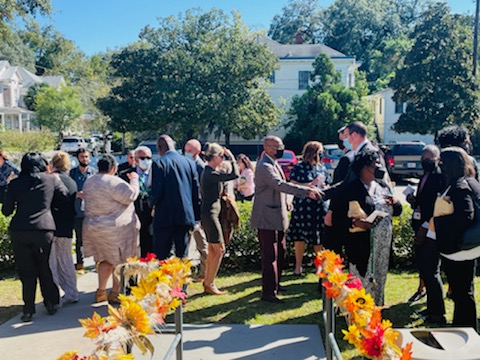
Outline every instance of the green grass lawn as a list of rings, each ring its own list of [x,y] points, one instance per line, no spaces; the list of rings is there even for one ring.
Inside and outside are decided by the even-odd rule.
[[[212,323],[221,324],[318,324],[323,334],[323,322],[321,314],[322,304],[318,290],[318,278],[312,273],[302,278],[294,277],[289,270],[281,283],[288,289],[286,293],[279,296],[286,301],[282,304],[273,304],[260,301],[261,291],[261,279],[260,274],[256,272],[240,273],[220,276],[216,282],[220,289],[229,290],[228,294],[222,296],[204,295],[202,283],[195,283],[189,286],[187,303],[184,309],[184,323],[196,324]],[[417,273],[404,272],[391,272],[388,276],[386,287],[386,301],[387,307],[383,312],[383,317],[391,320],[395,327],[425,327],[424,322],[415,315],[415,311],[425,309],[425,298],[419,302],[411,304],[405,302],[416,290],[418,283]],[[21,288],[19,280],[11,273],[0,278],[0,324],[21,312]],[[342,339],[341,329],[345,329],[346,325],[343,317],[338,317],[336,336],[345,359],[360,359],[357,352]],[[448,323],[452,321],[453,302],[445,299]],[[480,276],[476,280],[476,300],[480,303]],[[37,300],[41,299],[38,293]],[[480,314],[480,304],[478,308]]]

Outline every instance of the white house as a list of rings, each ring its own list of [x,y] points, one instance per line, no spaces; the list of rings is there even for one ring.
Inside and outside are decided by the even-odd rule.
[[[395,103],[393,99],[394,91],[390,88],[389,88],[367,96],[374,112],[374,120],[378,130],[378,134],[380,142],[384,143],[406,141],[421,141],[427,144],[434,144],[434,135],[425,135],[410,133],[398,133],[393,130],[392,127],[398,120],[400,116],[406,109],[406,103]]]
[[[265,44],[275,55],[279,61],[279,69],[272,73],[269,79],[271,84],[267,89],[269,94],[279,107],[283,107],[286,114],[291,103],[292,98],[296,95],[302,95],[308,87],[310,74],[313,70],[313,63],[320,53],[328,54],[334,64],[336,70],[340,72],[342,81],[345,86],[350,87],[354,86],[355,82],[355,71],[359,65],[356,60],[355,56],[348,56],[338,51],[323,44],[302,44],[301,38],[297,38],[297,44],[281,44],[263,35],[257,35],[255,39],[256,43]],[[232,136],[230,140],[231,144],[242,145],[256,145],[261,144],[263,138],[258,138],[254,140],[245,140],[236,136]],[[282,138],[286,135],[285,129],[280,126],[278,130],[270,132]],[[209,140],[222,142],[224,138],[214,139],[210,135]],[[281,120],[282,122],[287,118],[284,116]]]
[[[10,65],[8,61],[0,61],[0,118],[2,130],[16,129],[21,132],[30,130],[31,126],[31,120],[34,115],[34,113],[25,107],[24,97],[27,93],[29,87],[36,83],[46,83],[53,87],[57,87],[65,83],[63,77],[57,76],[38,76],[23,68]]]

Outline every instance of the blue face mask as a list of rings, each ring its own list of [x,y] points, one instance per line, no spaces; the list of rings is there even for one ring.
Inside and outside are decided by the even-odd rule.
[[[348,150],[352,150],[352,145],[349,141],[348,138],[344,138],[346,139],[343,139],[343,143],[346,149]]]

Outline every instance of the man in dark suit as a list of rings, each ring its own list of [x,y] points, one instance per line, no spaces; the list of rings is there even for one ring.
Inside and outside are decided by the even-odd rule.
[[[154,209],[153,225],[154,233],[154,251],[159,259],[165,259],[169,257],[173,244],[175,247],[175,256],[182,258],[188,255],[189,232],[193,227],[196,221],[200,221],[200,204],[199,183],[195,163],[187,159],[176,151],[173,139],[167,135],[161,135],[157,141],[157,148],[161,157],[153,171],[152,184],[152,194],[151,198]]]
[[[133,169],[135,169],[135,152],[136,151],[132,150],[127,152],[127,161],[124,162],[118,165],[117,172],[118,176],[122,177],[125,181],[129,182],[129,180],[126,174],[127,173]]]
[[[427,296],[426,322],[444,323],[445,305],[444,307],[442,280],[440,274],[440,258],[436,240],[432,239],[427,236],[428,228],[428,224],[433,215],[435,202],[438,194],[444,189],[442,183],[442,175],[438,164],[440,156],[440,150],[434,145],[428,145],[423,149],[421,160],[424,173],[418,185],[416,196],[412,194],[407,196],[407,201],[411,204],[413,211],[412,227],[415,232],[415,249],[416,261],[420,276],[425,285]],[[417,291],[418,294],[417,299],[421,298],[421,291]]]
[[[205,275],[206,265],[206,261],[208,253],[208,244],[205,232],[199,221],[194,225],[193,233],[193,237],[196,243],[196,248],[200,255],[200,265],[198,275],[193,281],[200,281],[204,279]],[[189,158],[195,162],[199,180],[200,183],[201,177],[206,164],[200,157],[201,149],[201,143],[196,139],[190,139],[185,143],[184,150],[184,155]]]
[[[264,140],[264,149],[265,153],[256,166],[255,185],[255,195],[251,218],[251,225],[258,230],[258,235],[260,243],[262,270],[262,295],[261,300],[274,303],[279,303],[283,301],[277,297],[286,248],[285,231],[287,230],[289,221],[287,211],[291,207],[287,202],[286,193],[302,198],[309,197],[313,199],[318,199],[322,192],[316,187],[302,186],[287,182],[284,174],[277,160],[283,156],[284,145],[281,139],[275,136],[267,136]]]
[[[344,155],[340,159],[338,164],[334,171],[332,184],[335,184],[339,182],[343,181],[348,172],[351,163],[353,162],[354,154],[352,150],[346,148],[344,144],[346,126],[344,126],[338,130],[339,146],[344,152]]]

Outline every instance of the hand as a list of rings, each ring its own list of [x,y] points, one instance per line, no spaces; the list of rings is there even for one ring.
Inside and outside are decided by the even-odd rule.
[[[406,196],[406,200],[409,204],[413,205],[414,204],[416,199],[414,195],[412,194],[410,194]]]
[[[224,153],[229,159],[234,160],[235,160],[235,157],[232,152],[228,149],[224,147]]]
[[[131,180],[134,178],[137,179],[139,178],[139,175],[135,172],[130,172],[126,174],[130,181]]]
[[[15,173],[11,173],[6,180],[7,183],[10,183],[10,181],[16,178],[17,177],[18,177]]]
[[[330,227],[333,226],[332,218],[333,214],[334,213],[330,210],[328,210],[326,214],[324,219],[324,223],[325,225]]]
[[[361,219],[352,219],[352,223],[353,227],[357,227],[368,230],[369,229],[372,227],[372,224],[368,222],[366,222]]]
[[[307,189],[307,197],[312,198],[310,199],[316,200],[320,199],[322,197],[323,193],[320,189],[314,187]]]
[[[287,211],[292,211],[293,209],[293,204],[292,203],[288,203],[287,201]]]
[[[418,246],[418,245],[422,245],[425,242],[428,229],[426,229],[422,227],[420,227],[416,232],[414,244]]]
[[[398,202],[398,198],[397,200],[393,195],[383,195],[384,198],[387,205],[390,206],[397,203]]]
[[[310,184],[310,186],[315,187],[317,187],[320,181],[320,175],[318,175]]]

